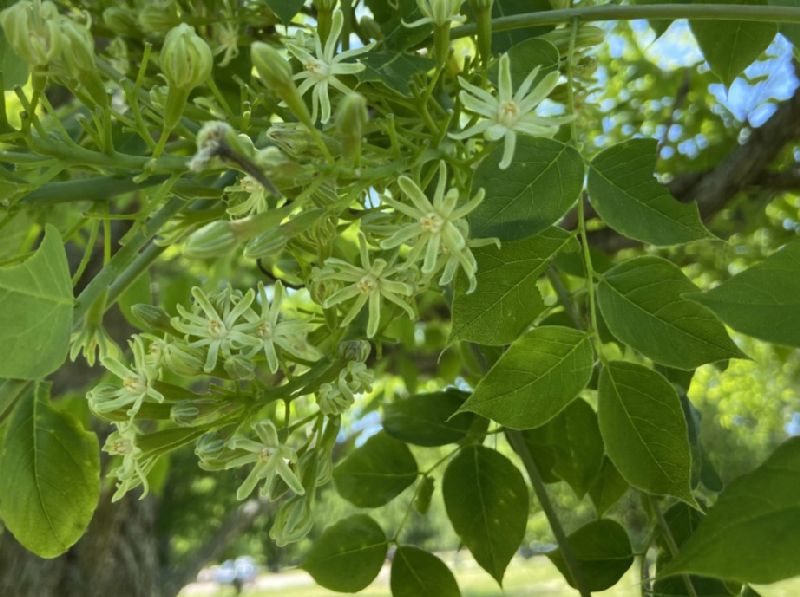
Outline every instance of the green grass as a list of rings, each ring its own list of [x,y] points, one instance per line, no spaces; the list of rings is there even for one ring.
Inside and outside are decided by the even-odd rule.
[[[499,588],[492,578],[470,559],[463,555],[454,562],[450,555],[443,558],[453,571],[465,597],[493,597],[497,596],[512,597],[574,597],[578,594],[566,584],[555,567],[543,556],[527,560],[517,558],[513,560],[506,572],[503,589]],[[329,597],[340,594],[312,585],[309,576],[301,571],[289,571],[277,574],[265,575],[259,578],[275,585],[268,588],[246,588],[241,597]],[[634,565],[616,586],[606,591],[592,594],[603,597],[637,597],[641,596],[638,568]],[[800,577],[765,587],[758,587],[763,597],[795,597],[800,595]],[[357,594],[362,597],[389,597],[388,576],[385,570],[371,586]],[[232,588],[225,588],[219,591],[205,592],[183,591],[180,597],[231,597],[235,594]]]

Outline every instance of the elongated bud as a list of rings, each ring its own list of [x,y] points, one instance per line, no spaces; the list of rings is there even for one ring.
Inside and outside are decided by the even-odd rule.
[[[313,515],[312,506],[313,498],[309,496],[295,496],[281,505],[276,514],[274,523],[270,531],[269,536],[274,539],[277,545],[282,547],[302,539],[308,534],[313,526]]]
[[[159,35],[167,32],[180,23],[177,4],[172,1],[162,2],[146,2],[138,12],[138,22],[142,30],[146,33],[152,35],[154,34]]]
[[[278,50],[263,42],[254,42],[251,46],[251,60],[256,70],[266,87],[286,103],[289,108],[302,123],[313,128],[313,123],[307,108],[299,94],[292,77],[292,70],[288,61]]]
[[[228,358],[224,361],[224,369],[233,380],[241,380],[252,379],[255,374],[255,367],[252,361],[239,355],[235,355]]]
[[[95,64],[94,41],[88,26],[83,26],[68,18],[60,18],[61,48],[58,62],[66,71],[71,78],[77,80],[95,103],[101,107],[106,107],[108,103],[108,96]]]
[[[192,377],[203,373],[204,360],[203,355],[199,349],[190,347],[189,345],[179,342],[171,342],[166,345],[163,356],[163,362],[165,367],[170,371],[178,375],[185,377]]]
[[[7,40],[16,54],[22,58],[31,66],[44,66],[48,64],[59,54],[61,45],[61,35],[59,26],[60,16],[57,9],[53,3],[48,1],[40,2],[33,2],[29,0],[23,0],[14,4],[0,13],[0,22]]]
[[[368,120],[367,102],[363,96],[356,92],[349,92],[342,100],[339,105],[336,117],[336,128],[342,144],[343,157],[349,162],[357,166],[360,162],[362,137]]]
[[[434,490],[434,479],[426,475],[421,482],[414,499],[413,505],[416,511],[423,515],[427,514],[431,503]]]
[[[280,253],[285,247],[289,240],[287,236],[281,228],[277,227],[260,234],[249,241],[244,248],[244,256],[253,259],[259,259],[273,257]]]
[[[197,35],[193,27],[185,24],[180,24],[170,30],[165,39],[161,54],[161,68],[165,78],[170,87],[183,90],[190,90],[204,83],[210,75],[213,67],[213,57],[209,45]]]
[[[468,0],[473,11],[477,29],[477,43],[479,54],[485,65],[488,64],[492,56],[492,8],[493,0]]]
[[[371,349],[370,343],[364,340],[351,340],[340,343],[338,347],[338,353],[340,357],[349,361],[355,361],[361,363],[365,362],[369,356]]]
[[[136,304],[131,307],[132,314],[143,324],[145,329],[163,331],[170,333],[175,333],[170,323],[170,315],[162,307],[146,304]]]
[[[205,225],[190,235],[184,246],[184,255],[191,259],[209,259],[218,257],[236,247],[238,243],[230,222],[226,221],[216,221]]]
[[[191,426],[196,420],[200,413],[200,409],[189,401],[182,401],[173,405],[170,410],[170,419],[179,426]]]
[[[119,6],[113,6],[103,10],[103,23],[112,31],[117,34],[129,37],[137,37],[141,34],[141,30],[137,21],[136,12],[127,7]]]

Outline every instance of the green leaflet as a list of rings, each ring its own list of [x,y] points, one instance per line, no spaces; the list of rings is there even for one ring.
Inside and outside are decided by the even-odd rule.
[[[380,526],[370,517],[364,514],[355,514],[328,527],[314,543],[302,565],[318,584],[330,590],[344,592],[357,592],[368,586],[379,573],[386,556],[388,545],[387,540]]]
[[[713,73],[726,85],[730,85],[769,45],[777,32],[777,26],[772,23],[762,23],[738,21],[724,22],[690,21],[690,26],[706,60],[709,64]],[[767,5],[767,0],[743,0],[738,4]],[[725,3],[725,0],[710,0],[710,3]]]
[[[543,425],[556,415],[573,400],[590,380],[594,357],[590,338],[587,333],[563,326],[541,326],[518,338],[500,358],[480,382],[460,410],[473,412],[496,421],[512,429],[529,429]]]
[[[800,437],[793,437],[782,445],[757,469],[734,480],[719,497],[714,506],[681,548],[677,557],[661,571],[660,576],[688,573],[742,582],[771,583],[800,574],[800,560],[797,556],[800,551],[800,461]],[[754,554],[768,554],[769,557],[754,557]]]
[[[692,464],[687,427],[679,397],[670,383],[658,373],[641,365],[619,361],[607,363],[600,375],[598,394],[598,419],[607,454],[625,480],[631,485],[649,493],[674,495],[690,504],[695,504],[690,487],[691,468]]]
[[[562,480],[566,481],[578,497],[582,498],[590,488],[600,472],[604,459],[604,447],[595,412],[587,402],[579,397],[543,426],[522,432],[543,477],[549,477],[551,481]]]
[[[390,585],[393,597],[459,597],[461,593],[455,578],[447,565],[434,555],[424,550],[409,546],[399,546],[395,552],[392,562]]]
[[[399,440],[405,442],[427,447],[433,447],[458,442],[466,436],[474,420],[474,416],[468,412],[452,416],[462,404],[467,394],[453,389],[447,391],[412,396],[408,398],[396,400],[383,406],[383,416],[382,425],[386,433]]]
[[[73,308],[72,285],[63,244],[56,228],[48,225],[44,239],[35,254],[20,264],[0,269],[0,377],[28,379],[42,378],[56,370],[66,359],[73,320]]]
[[[468,283],[463,275],[458,276],[453,299],[451,340],[463,340],[486,345],[498,345],[507,344],[515,340],[545,307],[536,286],[536,281],[546,269],[550,259],[572,241],[573,237],[560,228],[550,228],[539,234],[523,240],[504,242],[500,248],[493,245],[472,250],[478,263],[477,288],[473,293],[467,295]]]
[[[357,79],[361,82],[376,81],[381,82],[389,88],[406,96],[412,94],[409,85],[416,74],[425,72],[434,67],[434,61],[414,54],[408,54],[391,51],[374,51],[366,54],[360,58],[360,62],[365,65],[366,69],[356,74]]]
[[[769,342],[800,347],[800,241],[794,241],[758,264],[726,281],[706,293],[689,294],[685,296],[707,307],[732,328],[749,335]]]
[[[559,220],[575,203],[583,188],[584,166],[581,156],[574,148],[552,139],[518,136],[514,161],[505,171],[498,168],[504,148],[500,145],[480,164],[474,175],[472,186],[475,191],[482,188],[487,192],[484,200],[468,217],[473,237],[497,237],[503,241],[523,239],[543,231]]]
[[[366,443],[349,454],[334,470],[333,476],[337,490],[342,497],[359,507],[375,507],[385,505],[415,481],[418,473],[417,464],[407,445],[382,431],[368,439]]]
[[[557,69],[559,61],[559,53],[557,48],[547,40],[536,38],[528,38],[510,48],[509,52],[512,80],[518,84],[522,82],[534,68],[539,67],[539,73],[534,82],[541,80],[548,73]],[[498,61],[493,61],[490,67],[488,75],[496,89],[498,85]]]
[[[581,577],[590,591],[602,591],[616,584],[633,562],[632,548],[627,533],[619,523],[605,518],[584,525],[569,535],[567,539],[577,563]],[[576,583],[568,572],[560,548],[546,555],[556,566],[570,585],[576,588]]]
[[[304,4],[304,0],[266,0],[266,3],[273,12],[280,18],[283,23],[289,23],[292,19],[300,10]]]
[[[74,418],[51,407],[49,403],[49,384],[39,383],[36,387],[30,386],[15,411],[6,434],[0,461],[0,515],[6,527],[25,548],[43,558],[53,558],[65,552],[84,534],[98,502],[100,485],[99,446],[95,434],[84,429]]]
[[[700,365],[730,358],[744,358],[743,354],[730,339],[723,325],[710,310],[681,296],[686,293],[697,292],[697,287],[672,263],[659,257],[645,256],[622,262],[605,273],[598,287],[598,302],[608,328],[616,338],[657,362],[678,369],[693,369]]]
[[[465,448],[449,463],[444,475],[442,488],[447,514],[455,531],[474,556],[479,565],[501,584],[505,569],[522,541],[527,523],[529,502],[527,486],[520,472],[507,458],[496,451],[486,447],[473,445]]]
[[[625,493],[629,487],[628,483],[624,480],[610,459],[606,456],[603,460],[603,463],[600,471],[589,490],[589,495],[599,518],[614,505]]]
[[[599,215],[611,228],[631,238],[659,246],[673,245],[713,237],[701,222],[697,205],[678,202],[665,187],[653,177],[656,159],[656,139],[632,139],[613,146],[599,153],[591,162],[588,179],[588,189],[591,203]]]

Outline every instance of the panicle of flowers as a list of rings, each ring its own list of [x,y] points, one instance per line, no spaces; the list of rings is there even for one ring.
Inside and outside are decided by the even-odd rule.
[[[321,121],[324,125],[330,120],[331,108],[329,93],[329,87],[333,87],[345,95],[352,91],[336,77],[343,75],[352,75],[364,70],[365,66],[357,62],[344,62],[372,49],[374,44],[341,52],[337,54],[336,50],[343,23],[343,17],[341,11],[334,11],[331,29],[324,46],[317,31],[313,38],[314,51],[313,55],[299,43],[287,43],[288,51],[301,62],[304,70],[294,75],[295,80],[302,81],[298,87],[298,92],[302,97],[310,88],[312,92],[312,121],[316,121],[317,115],[321,113]]]
[[[504,170],[511,164],[515,150],[517,133],[538,137],[551,137],[557,132],[559,125],[573,121],[571,116],[557,116],[539,117],[535,112],[537,106],[548,96],[558,83],[559,74],[555,71],[547,74],[533,87],[540,68],[536,66],[513,93],[510,58],[505,53],[499,59],[498,89],[495,95],[459,77],[462,90],[458,96],[465,108],[480,117],[479,122],[461,132],[450,134],[453,138],[462,139],[482,134],[489,141],[504,139],[504,151],[499,167]]]
[[[393,235],[381,242],[381,247],[385,249],[395,248],[410,243],[411,249],[407,258],[410,263],[423,259],[421,273],[429,275],[444,268],[444,273],[438,282],[443,286],[452,281],[456,267],[460,264],[470,282],[469,293],[476,287],[476,264],[468,243],[469,227],[465,217],[477,208],[485,194],[482,188],[471,199],[459,206],[460,192],[455,188],[447,188],[447,170],[444,161],[440,161],[438,182],[431,202],[417,184],[408,176],[401,176],[398,180],[398,186],[411,205],[387,196],[382,201],[399,213],[413,219],[410,223],[401,225]],[[440,259],[443,254],[449,257],[444,260]]]
[[[328,258],[324,263],[323,267],[315,272],[314,277],[325,282],[333,281],[347,283],[344,287],[334,292],[324,300],[323,307],[327,309],[343,303],[353,301],[340,325],[345,326],[352,322],[366,305],[368,309],[367,336],[371,338],[376,335],[380,322],[381,303],[384,299],[400,307],[413,319],[415,315],[410,299],[415,293],[415,287],[410,283],[397,279],[408,270],[409,265],[398,266],[390,265],[386,260],[379,258],[373,261],[370,257],[367,241],[363,233],[359,233],[360,267],[337,258]]]
[[[316,393],[316,398],[320,411],[327,416],[338,416],[345,412],[354,402],[357,394],[371,391],[374,380],[374,374],[364,362],[350,361],[340,372],[335,384],[327,382],[322,384]]]

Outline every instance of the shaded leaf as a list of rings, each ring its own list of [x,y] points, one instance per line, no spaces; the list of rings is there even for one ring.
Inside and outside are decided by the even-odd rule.
[[[545,307],[536,285],[536,281],[546,269],[550,259],[572,241],[572,236],[558,228],[550,228],[537,235],[520,241],[509,241],[502,244],[501,248],[491,245],[473,250],[478,266],[476,290],[468,295],[468,283],[463,275],[458,276],[453,299],[451,340],[464,340],[485,345],[498,345],[507,344],[515,340]]]
[[[327,589],[342,592],[357,592],[368,586],[377,576],[386,557],[388,546],[387,540],[380,526],[370,517],[364,514],[355,514],[328,527],[312,546],[302,565],[318,584]]]
[[[367,440],[363,445],[352,452],[334,469],[333,476],[337,490],[342,497],[359,507],[376,507],[386,504],[408,487],[416,480],[418,471],[416,462],[407,445],[382,431]]]
[[[64,247],[57,229],[48,224],[44,239],[35,254],[20,264],[0,269],[0,377],[31,379],[41,378],[56,370],[66,359],[73,320],[73,308],[72,285]]]
[[[603,461],[600,473],[595,479],[589,490],[589,494],[599,518],[612,507],[625,493],[629,489],[629,485],[623,478],[610,459],[606,456]]]
[[[452,573],[446,565],[434,555],[424,550],[409,546],[399,546],[395,552],[392,562],[390,585],[393,597],[458,597],[462,594]]]
[[[372,51],[362,56],[360,61],[366,68],[355,75],[360,82],[377,81],[382,83],[391,89],[407,96],[411,94],[409,84],[417,73],[424,73],[434,67],[434,61],[420,56],[392,51]]]
[[[528,516],[528,491],[521,473],[507,458],[496,451],[482,446],[466,446],[448,465],[443,480],[443,493],[447,514],[455,531],[474,556],[479,565],[501,583],[506,567],[523,540]]]
[[[305,2],[305,0],[266,0],[266,3],[273,12],[280,18],[283,23],[289,23],[292,19],[300,10]]]
[[[690,573],[747,583],[765,584],[800,575],[800,508],[800,437],[793,437],[784,443],[757,469],[734,480],[720,495],[708,514],[681,548],[677,557],[661,571],[660,576],[682,573]],[[753,554],[768,554],[768,557],[754,557]]]
[[[472,235],[476,237],[496,237],[504,241],[521,239],[541,232],[557,222],[575,203],[583,187],[584,165],[581,156],[574,148],[552,139],[520,136],[517,141],[514,161],[505,171],[498,168],[504,149],[500,145],[480,163],[473,178],[473,189],[483,188],[487,192],[484,200],[469,217]]]
[[[604,274],[598,287],[598,302],[607,326],[615,337],[657,362],[680,369],[693,369],[700,365],[730,358],[740,358],[744,356],[729,337],[723,325],[709,309],[682,297],[685,293],[697,292],[697,287],[672,263],[659,257],[645,256],[622,262]]]
[[[34,387],[28,386],[26,395],[22,396],[9,425],[0,458],[0,514],[6,527],[25,548],[43,558],[53,558],[67,551],[83,534],[88,526],[98,502],[100,485],[99,446],[96,435],[82,428],[74,418],[51,407],[48,400],[49,384],[39,383]]]
[[[664,186],[653,177],[657,143],[655,139],[632,139],[613,146],[599,153],[591,162],[588,179],[588,189],[591,203],[603,220],[614,230],[634,239],[660,246],[679,244],[712,236],[701,222],[697,205],[677,201]]]
[[[492,4],[492,19],[523,13],[528,13],[551,10],[551,4],[546,0],[494,0]],[[516,44],[528,38],[543,34],[551,30],[553,26],[542,26],[538,27],[530,27],[492,34],[492,49],[494,53],[501,53],[509,49]]]
[[[460,441],[465,437],[474,419],[471,413],[463,413],[450,418],[462,404],[467,394],[453,389],[441,392],[418,395],[392,402],[383,406],[383,428],[390,436],[405,442],[427,447],[439,446]]]
[[[593,591],[602,591],[616,584],[633,562],[632,548],[627,534],[620,524],[607,518],[588,523],[569,535],[567,539],[576,560],[580,575],[588,590]],[[576,583],[568,571],[560,549],[546,554],[559,570],[570,585],[576,588]]]
[[[590,337],[587,333],[572,328],[557,326],[540,326],[517,339],[492,367],[476,387],[474,392],[461,407],[460,411],[470,411],[494,420],[512,429],[529,429],[543,425],[570,403],[587,384],[591,376],[594,358]]]
[[[800,347],[800,241],[794,241],[755,266],[742,272],[705,293],[687,294],[686,297],[709,308],[726,324],[743,333],[769,342]]]
[[[694,505],[694,500],[690,487],[690,480],[692,463],[686,423],[680,401],[676,391],[666,379],[655,371],[634,363],[616,361],[606,364],[600,375],[598,395],[598,420],[608,455],[624,479],[631,485],[650,493],[672,495]]]

